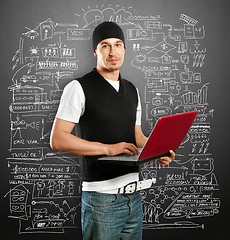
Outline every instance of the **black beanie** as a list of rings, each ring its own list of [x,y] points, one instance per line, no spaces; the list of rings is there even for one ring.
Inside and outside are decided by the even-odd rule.
[[[92,37],[93,41],[93,49],[95,50],[98,44],[103,40],[109,38],[117,38],[122,40],[125,46],[125,40],[123,32],[119,25],[113,22],[103,22],[100,24],[94,29]]]

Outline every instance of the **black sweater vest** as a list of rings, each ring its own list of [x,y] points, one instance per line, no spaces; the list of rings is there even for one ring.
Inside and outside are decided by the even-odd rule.
[[[99,142],[107,144],[113,144],[121,142],[126,142],[136,144],[135,137],[135,129],[136,115],[138,100],[137,92],[135,86],[130,82],[120,77],[120,88],[118,93],[95,69],[78,80],[82,87],[85,95],[85,110],[79,121],[81,132],[81,137],[86,140],[91,141]],[[124,166],[97,161],[99,156],[83,156],[80,160],[81,170],[81,174],[83,181],[101,181],[111,179],[126,174],[139,171],[139,167],[128,166]]]

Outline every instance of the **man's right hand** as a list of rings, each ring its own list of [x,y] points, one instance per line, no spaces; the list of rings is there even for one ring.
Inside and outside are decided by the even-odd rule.
[[[140,153],[138,149],[135,145],[131,143],[121,142],[122,143],[112,144],[106,144],[106,155],[110,156],[114,156],[119,154],[126,153],[130,155],[136,155]]]

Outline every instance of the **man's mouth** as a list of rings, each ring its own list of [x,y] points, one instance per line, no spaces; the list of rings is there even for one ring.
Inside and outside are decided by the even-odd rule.
[[[117,59],[112,58],[114,59],[108,59],[109,62],[114,63],[119,61],[119,59],[115,58]]]

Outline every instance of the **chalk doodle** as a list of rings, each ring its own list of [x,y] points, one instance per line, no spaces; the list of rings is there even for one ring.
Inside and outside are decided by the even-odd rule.
[[[155,183],[150,189],[141,191],[143,206],[143,228],[149,229],[198,228],[204,228],[203,218],[218,214],[220,206],[220,199],[215,195],[219,187],[215,172],[215,163],[210,148],[211,120],[214,116],[214,110],[209,104],[209,82],[205,82],[205,73],[203,69],[206,63],[206,55],[208,51],[204,41],[206,35],[204,26],[196,19],[183,13],[175,18],[177,25],[165,21],[166,17],[159,15],[139,16],[132,7],[127,8],[120,6],[101,6],[78,9],[75,14],[76,21],[72,23],[54,22],[52,18],[42,19],[40,23],[35,23],[34,27],[26,26],[19,39],[18,48],[12,58],[12,81],[9,85],[9,90],[12,94],[12,100],[9,107],[10,131],[9,157],[7,159],[10,176],[9,182],[10,188],[5,197],[9,199],[9,217],[19,222],[19,234],[47,232],[64,233],[67,228],[80,228],[78,220],[80,214],[81,180],[78,156],[52,150],[49,145],[50,132],[64,86],[71,80],[77,77],[83,65],[88,65],[87,59],[80,55],[82,47],[91,45],[91,39],[93,28],[103,21],[113,21],[119,24],[124,30],[127,45],[130,51],[130,60],[126,65],[129,71],[135,73],[144,89],[141,93],[143,104],[143,121],[147,127],[146,134],[150,133],[159,117],[166,115],[194,110],[199,110],[199,115],[180,147],[176,152],[176,159],[167,166],[163,167],[156,162],[144,163],[140,171],[140,178],[144,179],[153,178]]]

